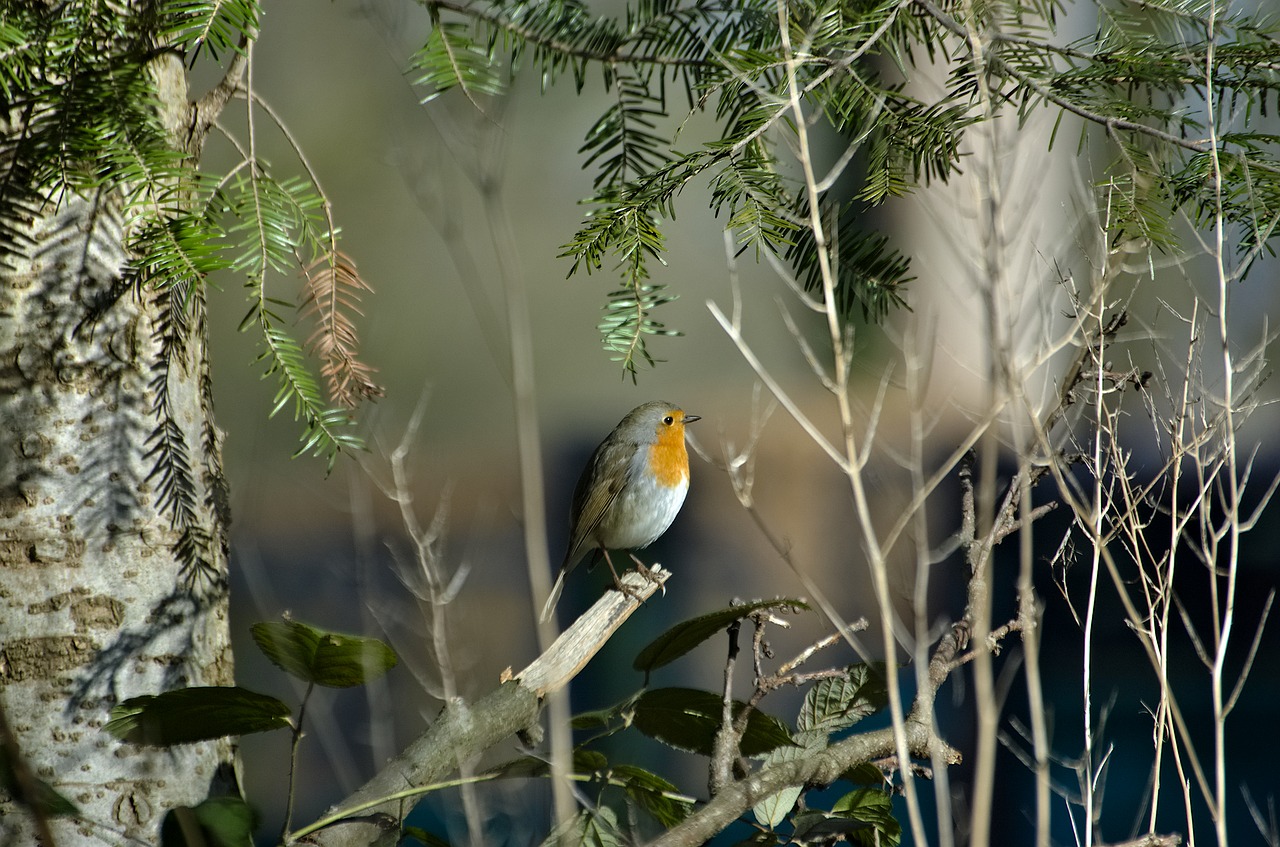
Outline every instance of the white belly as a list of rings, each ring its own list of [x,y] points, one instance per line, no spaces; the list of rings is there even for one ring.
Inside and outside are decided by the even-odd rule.
[[[687,476],[675,487],[661,486],[649,476],[645,475],[635,479],[622,490],[597,529],[595,534],[598,544],[610,549],[629,549],[646,547],[663,534],[674,520],[684,501],[689,485]]]

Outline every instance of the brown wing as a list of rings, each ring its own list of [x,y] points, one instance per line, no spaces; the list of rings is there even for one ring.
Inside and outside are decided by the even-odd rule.
[[[573,520],[570,533],[570,542],[561,570],[570,570],[578,561],[607,511],[625,485],[630,471],[629,458],[636,448],[634,444],[622,444],[605,442],[599,446],[586,467],[576,486],[573,501]]]

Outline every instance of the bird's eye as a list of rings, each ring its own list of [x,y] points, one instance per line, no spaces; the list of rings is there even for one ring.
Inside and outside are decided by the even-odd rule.
[[[669,426],[673,424],[674,420],[673,416],[669,415],[663,418],[663,423]]]

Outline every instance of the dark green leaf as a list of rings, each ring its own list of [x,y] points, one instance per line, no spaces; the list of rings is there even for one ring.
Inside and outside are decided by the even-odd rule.
[[[757,831],[750,836],[736,843],[735,847],[772,847],[783,843],[782,838],[776,833],[768,831]]]
[[[450,842],[429,832],[421,827],[407,825],[402,827],[402,836],[400,844],[410,843],[414,839],[426,847],[451,847]]]
[[[635,703],[634,725],[642,732],[675,748],[710,756],[715,735],[721,724],[722,702],[719,696],[711,692],[680,688],[665,688],[645,692]],[[756,709],[750,714],[740,748],[741,755],[750,756],[761,755],[775,748],[793,743],[784,725],[777,719]],[[733,707],[735,717],[746,705],[735,700]]]
[[[273,730],[290,725],[290,708],[278,699],[237,687],[193,687],[128,699],[111,710],[111,718],[103,729],[120,739],[137,745],[165,746]]]
[[[797,721],[797,731],[818,730],[829,734],[852,726],[862,719],[884,708],[888,701],[883,665],[877,663],[872,666],[861,664],[850,666],[846,677],[818,681],[807,693]]]
[[[621,781],[628,798],[649,813],[664,827],[668,829],[677,825],[685,819],[692,809],[692,803],[681,796],[677,787],[662,777],[641,768],[629,765],[618,765],[609,770],[614,779]]]
[[[885,782],[884,773],[874,765],[869,763],[863,763],[846,770],[839,778],[859,785],[882,786]]]
[[[851,831],[848,836],[851,843],[871,847],[895,847],[900,843],[902,834],[901,826],[892,813],[891,795],[885,790],[866,788],[853,791],[836,801],[831,810],[832,814],[869,825],[867,828]]]
[[[327,632],[294,620],[255,623],[250,630],[260,650],[277,666],[302,680],[324,686],[337,688],[361,685],[384,674],[397,664],[397,657],[388,645],[377,639]]]
[[[672,662],[708,639],[723,631],[732,623],[743,619],[757,611],[769,609],[786,610],[804,609],[809,611],[809,606],[802,601],[791,599],[779,599],[749,603],[724,609],[687,620],[672,627],[660,635],[641,650],[633,663],[634,669],[649,673]]]
[[[218,797],[208,799],[194,807],[183,806],[172,809],[166,813],[161,826],[161,847],[248,847],[252,842],[252,836],[256,823],[256,816],[252,808],[239,797]]]
[[[600,806],[596,808],[584,810],[575,817],[554,830],[542,843],[543,847],[620,847],[628,842],[618,825],[617,817],[612,810],[606,806]]]
[[[793,819],[794,837],[798,843],[806,843],[825,844],[839,839],[856,843],[862,843],[855,840],[861,832],[869,832],[873,830],[870,824],[820,810],[812,809],[797,814]]]
[[[573,768],[576,773],[583,774],[588,774],[606,771],[609,767],[608,759],[602,752],[579,748],[574,750],[573,761]]]
[[[848,815],[850,817],[877,823],[884,821],[892,813],[891,798],[888,792],[879,789],[861,788],[844,795],[832,805],[832,811]]]

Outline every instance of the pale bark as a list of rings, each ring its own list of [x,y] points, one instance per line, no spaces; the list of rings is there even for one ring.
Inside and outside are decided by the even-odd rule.
[[[568,685],[626,620],[667,582],[671,573],[655,564],[646,574],[631,570],[620,576],[627,592],[610,589],[567,629],[541,656],[518,674],[504,674],[503,684],[471,705],[459,699],[450,703],[423,733],[362,786],[332,808],[321,829],[302,831],[300,843],[332,847],[380,847],[396,843],[401,818],[421,797],[406,795],[433,785],[459,769],[459,763],[473,761],[499,743],[519,733],[532,732],[540,737],[542,731],[536,728],[545,697]]]
[[[185,311],[186,342],[176,347],[165,377],[159,380],[166,293],[122,285],[128,227],[112,192],[92,197],[64,196],[50,203],[30,225],[31,244],[0,275],[0,701],[29,770],[79,806],[82,816],[48,821],[58,845],[155,843],[164,811],[178,805],[193,805],[231,783],[232,744],[226,740],[158,750],[123,744],[101,730],[113,706],[126,698],[191,685],[233,684],[227,613],[226,502],[217,432],[211,416],[202,302],[196,293]],[[162,497],[153,436],[160,424],[157,389],[167,389],[171,449],[186,449],[182,514]],[[39,825],[16,801],[0,793],[0,844],[36,845]],[[160,85],[169,116],[188,112],[180,62],[172,61]]]

